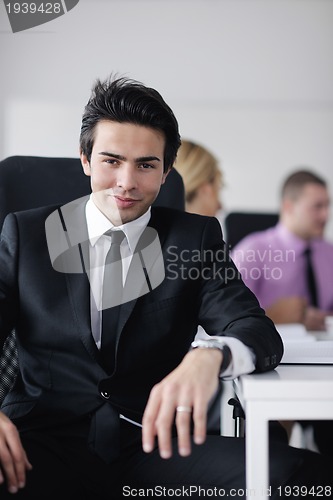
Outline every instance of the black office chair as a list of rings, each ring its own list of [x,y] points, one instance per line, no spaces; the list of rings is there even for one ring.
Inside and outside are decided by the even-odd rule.
[[[7,213],[56,204],[65,204],[90,193],[90,178],[84,175],[80,160],[76,158],[55,158],[20,156],[12,156],[0,162],[0,231]],[[6,339],[4,346],[0,346],[0,404],[14,383],[18,367],[18,362],[14,330]],[[184,185],[179,173],[174,168],[170,173],[166,182],[161,188],[160,192],[154,203],[155,206],[164,206],[184,210],[185,204]]]
[[[230,212],[226,217],[224,222],[226,235],[226,242],[230,250],[241,240],[246,236],[251,233],[264,230],[274,226],[278,222],[279,216],[277,213],[244,212],[243,212]]]

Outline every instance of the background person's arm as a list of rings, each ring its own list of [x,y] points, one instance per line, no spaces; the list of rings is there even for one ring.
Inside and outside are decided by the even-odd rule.
[[[266,308],[266,313],[271,319],[275,324],[299,323],[303,323],[305,310],[307,305],[307,303],[305,299],[295,296],[291,296],[289,297],[284,297],[279,299],[272,304]]]

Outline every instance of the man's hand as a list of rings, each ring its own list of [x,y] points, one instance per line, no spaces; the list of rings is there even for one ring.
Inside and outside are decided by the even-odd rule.
[[[307,330],[318,331],[323,331],[326,329],[325,324],[326,313],[322,311],[317,308],[310,306],[306,308],[305,313],[304,320],[304,324]]]
[[[32,469],[32,465],[30,463],[22,446],[18,431],[15,426],[11,421],[4,413],[0,412],[0,485],[6,480],[8,489],[10,493],[16,493],[21,488],[25,487],[26,475],[26,471]]]
[[[296,323],[303,323],[307,303],[305,299],[295,296],[290,296],[278,300],[266,309],[266,313],[275,324]]]
[[[294,296],[279,299],[266,309],[266,313],[272,320],[275,324],[294,323],[303,323],[307,330],[320,331],[325,330],[325,321],[326,313],[314,307],[308,305],[306,300],[302,298]]]
[[[222,359],[222,352],[216,349],[204,349],[200,348],[189,352],[184,358],[180,365],[159,383],[153,387],[144,413],[142,434],[144,451],[149,453],[153,450],[156,436],[157,438],[161,458],[170,458],[172,454],[171,435],[172,427],[175,418],[178,440],[178,451],[181,456],[188,456],[191,452],[191,441],[190,432],[192,418],[194,425],[194,442],[201,445],[206,439],[206,423],[208,402],[216,391],[218,386],[218,377]],[[181,411],[177,411],[177,407],[181,407]]]

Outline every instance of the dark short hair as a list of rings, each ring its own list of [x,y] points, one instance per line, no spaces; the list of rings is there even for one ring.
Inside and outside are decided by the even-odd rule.
[[[289,198],[293,199],[297,198],[303,189],[306,184],[316,184],[326,188],[327,184],[325,180],[321,177],[310,170],[303,169],[295,172],[288,176],[284,182],[282,187],[281,194],[282,198]]]
[[[131,123],[148,127],[162,132],[165,137],[164,166],[164,171],[173,166],[180,143],[180,138],[178,124],[173,112],[156,90],[148,87],[137,81],[125,78],[119,78],[115,79],[111,76],[103,82],[98,80],[93,88],[92,93],[83,113],[80,137],[80,149],[90,162],[94,139],[95,126],[102,120],[108,120],[120,123]]]

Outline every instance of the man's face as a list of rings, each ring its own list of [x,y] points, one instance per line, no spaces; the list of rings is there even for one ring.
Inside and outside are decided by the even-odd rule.
[[[313,183],[307,183],[304,187],[301,193],[296,200],[290,202],[289,210],[290,218],[292,225],[292,230],[300,237],[304,239],[320,238],[323,236],[325,227],[328,220],[329,212],[329,206],[330,202],[328,192],[326,188],[320,185]]]
[[[167,174],[163,172],[164,160],[165,139],[163,133],[150,128],[129,123],[121,123],[105,120],[99,122],[95,129],[95,137],[90,162],[89,163],[85,155],[81,154],[81,160],[85,174],[91,177],[91,186],[93,194],[93,200],[102,213],[115,225],[120,225],[136,219],[146,212],[156,198],[161,186],[164,182]]]

